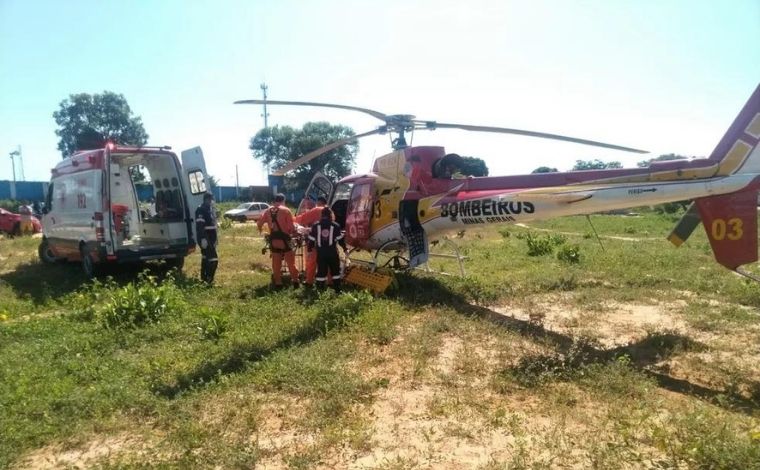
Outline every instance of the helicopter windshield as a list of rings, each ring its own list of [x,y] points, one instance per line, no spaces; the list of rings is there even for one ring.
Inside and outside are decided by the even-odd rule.
[[[345,200],[349,199],[352,187],[353,187],[353,183],[341,183],[336,188],[333,200],[336,201],[341,200]]]

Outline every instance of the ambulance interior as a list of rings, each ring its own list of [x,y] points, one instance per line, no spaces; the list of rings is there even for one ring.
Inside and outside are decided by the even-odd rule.
[[[173,156],[164,154],[140,154],[112,154],[110,165],[111,206],[113,230],[116,235],[116,247],[137,250],[152,247],[167,247],[171,244],[187,243],[187,228],[184,218],[184,200],[178,169]],[[144,183],[153,185],[153,200],[146,199],[140,200],[135,178],[143,179],[140,174],[144,175]]]

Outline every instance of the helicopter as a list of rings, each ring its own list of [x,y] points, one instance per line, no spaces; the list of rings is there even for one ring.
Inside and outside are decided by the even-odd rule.
[[[275,171],[274,175],[281,176],[318,156],[363,137],[379,134],[392,134],[392,152],[375,159],[371,172],[348,176],[334,182],[320,173],[314,176],[298,209],[297,214],[314,207],[317,197],[324,197],[333,211],[337,222],[345,229],[347,242],[354,252],[363,250],[374,254],[372,264],[376,268],[380,253],[393,252],[393,268],[414,268],[428,262],[431,239],[450,233],[486,225],[523,223],[562,216],[589,214],[687,200],[692,203],[667,237],[676,247],[684,243],[699,224],[703,223],[717,262],[732,271],[760,282],[759,278],[740,267],[758,260],[757,220],[758,193],[760,188],[760,84],[708,158],[689,159],[654,162],[647,167],[544,173],[521,175],[456,178],[456,170],[463,160],[456,154],[448,154],[441,146],[408,146],[406,136],[418,130],[456,129],[470,131],[513,134],[638,153],[649,153],[639,149],[574,137],[519,129],[419,120],[408,114],[389,115],[371,109],[345,105],[304,101],[240,100],[234,104],[264,104],[334,108],[365,113],[383,122],[377,128],[334,142],[308,153]]]

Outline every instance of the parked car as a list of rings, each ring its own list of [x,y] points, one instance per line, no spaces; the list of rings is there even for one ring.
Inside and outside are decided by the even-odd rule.
[[[224,213],[224,217],[235,221],[244,222],[251,220],[256,221],[269,207],[268,203],[254,202],[247,202],[240,205],[233,209],[229,210]]]
[[[0,232],[6,233],[14,236],[22,234],[22,215],[8,211],[4,209],[0,208]],[[36,217],[29,215],[31,226],[29,230],[33,233],[39,233],[42,229],[40,221]]]
[[[195,250],[195,225],[193,216],[206,191],[204,158],[199,146],[181,153],[182,162],[168,147],[121,147],[109,143],[104,149],[82,151],[62,161],[53,169],[43,216],[44,234],[39,249],[40,258],[48,264],[62,259],[81,262],[85,275],[92,278],[103,266],[121,263],[139,263],[151,260],[163,260],[167,266],[181,269],[186,256]],[[154,215],[141,211],[133,179],[134,171],[141,171],[153,185],[156,207]]]

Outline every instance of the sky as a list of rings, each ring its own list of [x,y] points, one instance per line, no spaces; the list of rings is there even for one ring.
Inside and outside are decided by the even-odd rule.
[[[264,126],[261,106],[233,105],[234,100],[261,98],[260,83],[267,83],[269,99],[339,103],[443,122],[509,127],[567,135],[650,150],[653,157],[667,152],[696,157],[709,154],[760,81],[760,1],[559,0],[549,1],[501,0],[386,0],[380,1],[292,0],[162,0],[84,1],[0,0],[0,180],[12,179],[10,152],[21,146],[25,180],[48,181],[51,169],[60,159],[52,114],[70,94],[109,91],[124,94],[134,114],[142,118],[151,145],[170,145],[176,152],[199,145],[203,148],[209,172],[226,185],[234,185],[236,165],[241,186],[266,183],[265,170],[250,156],[249,139]],[[615,160],[630,168],[647,156],[525,137],[450,130],[416,131],[413,145],[443,145],[447,151],[485,159],[493,175],[528,173],[541,165],[569,170],[577,159]],[[381,123],[368,115],[340,110],[269,106],[269,125],[303,126],[304,122],[326,120],[365,133]],[[374,136],[361,140],[356,172],[369,171],[374,158],[390,152],[389,136]]]

